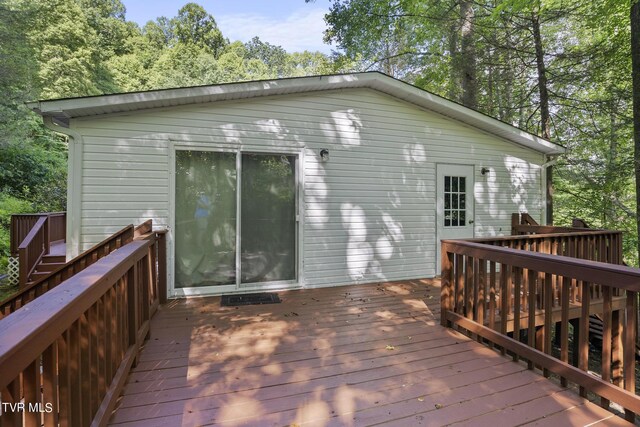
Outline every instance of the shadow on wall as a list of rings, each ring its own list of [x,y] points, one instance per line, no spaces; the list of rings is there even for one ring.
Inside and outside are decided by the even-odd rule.
[[[523,159],[510,155],[504,155],[501,159],[497,159],[495,164],[490,168],[490,172],[475,181],[476,218],[482,217],[476,229],[476,237],[510,234],[510,229],[504,226],[510,222],[510,215],[514,212],[528,212],[534,217],[541,217],[542,201],[540,197],[541,186],[540,175],[541,171],[539,165],[532,164]]]
[[[326,112],[312,121],[303,116],[268,111],[248,125],[225,123],[219,126],[229,143],[247,145],[266,142],[271,147],[305,147],[305,274],[314,284],[376,281],[425,273],[432,265],[428,260],[435,258],[435,160],[429,158],[428,140],[443,138],[435,129],[424,127],[421,135],[408,135],[405,142],[396,149],[387,145],[384,135],[389,132],[378,118],[359,108],[344,108]],[[478,234],[500,234],[499,227],[507,223],[514,208],[532,211],[539,207],[539,199],[529,194],[538,192],[536,177],[538,167],[511,155],[506,155],[489,165],[497,172],[475,180],[476,218],[479,214],[488,220],[478,222]],[[322,148],[330,149],[330,158],[327,162],[320,159],[319,153]],[[269,137],[256,142],[256,132],[267,133]]]
[[[411,276],[432,269],[436,252],[435,223],[435,162],[428,145],[432,141],[442,141],[446,138],[437,126],[414,127],[421,133],[412,132],[402,125],[381,120],[382,113],[373,113],[366,107],[346,105],[350,102],[335,97],[335,105],[323,111],[316,109],[313,116],[301,114],[299,106],[278,101],[269,109],[264,100],[259,108],[252,108],[250,117],[232,114],[225,111],[211,113],[204,107],[195,114],[190,110],[177,114],[185,123],[184,129],[159,125],[156,131],[136,137],[150,141],[165,141],[228,144],[229,148],[257,149],[261,146],[277,150],[305,149],[304,167],[305,247],[305,274],[316,284],[372,281]],[[499,234],[499,224],[507,224],[514,207],[531,212],[540,208],[536,176],[540,168],[512,155],[506,155],[490,160],[487,165],[495,172],[481,178],[477,173],[474,191],[478,234]],[[163,218],[164,212],[157,209],[147,209],[141,217]],[[318,154],[322,148],[330,149],[330,161],[321,161]],[[469,142],[469,151],[474,149],[473,142]]]

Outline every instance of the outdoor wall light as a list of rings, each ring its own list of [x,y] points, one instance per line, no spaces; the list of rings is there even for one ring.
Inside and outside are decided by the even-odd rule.
[[[480,173],[481,171],[481,175],[483,175],[483,176],[489,173],[490,171],[490,169],[485,167],[482,167]]]
[[[323,162],[325,162],[329,160],[329,150],[327,149],[321,149],[320,152],[320,157]]]

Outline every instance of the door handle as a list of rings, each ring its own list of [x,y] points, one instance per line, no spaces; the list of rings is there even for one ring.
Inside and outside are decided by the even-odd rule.
[[[474,222],[474,220],[469,220],[468,222],[469,224],[473,224]]]

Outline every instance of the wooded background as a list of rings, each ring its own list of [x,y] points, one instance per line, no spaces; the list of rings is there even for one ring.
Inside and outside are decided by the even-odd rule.
[[[0,0],[0,243],[0,272],[5,268],[8,251],[8,222],[11,213],[66,210],[66,140],[44,128],[40,118],[26,109],[25,101],[271,78],[371,70],[381,71],[565,146],[568,150],[554,168],[554,223],[567,226],[573,217],[580,217],[593,227],[624,230],[625,261],[638,266],[638,231],[636,173],[640,174],[640,149],[635,150],[638,161],[634,161],[634,94],[637,98],[635,137],[640,146],[640,5],[639,0],[492,0],[334,0],[326,17],[326,38],[339,48],[330,56],[317,52],[288,52],[257,37],[246,43],[228,40],[216,25],[215,19],[196,3],[185,4],[174,18],[160,17],[141,28],[127,19],[121,0]]]

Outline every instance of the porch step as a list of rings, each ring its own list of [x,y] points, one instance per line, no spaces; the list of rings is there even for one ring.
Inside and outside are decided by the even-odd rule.
[[[65,263],[66,259],[64,255],[44,255],[42,258],[41,263]]]
[[[39,264],[36,268],[36,272],[51,272],[57,269],[61,266],[65,265],[65,263],[63,262],[51,262],[49,263],[43,263]]]
[[[34,282],[40,279],[49,275],[51,273],[46,271],[42,272],[36,271],[34,272],[33,272],[29,278],[29,282]]]

